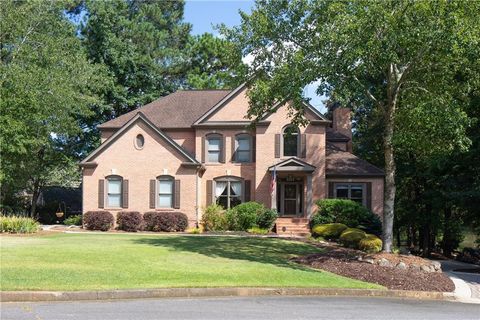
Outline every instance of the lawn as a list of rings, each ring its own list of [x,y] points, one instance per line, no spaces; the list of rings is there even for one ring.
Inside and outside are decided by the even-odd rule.
[[[289,261],[290,257],[318,252],[319,248],[299,242],[267,238],[142,235],[123,234],[56,234],[50,235],[21,237],[15,236],[0,236],[0,244],[1,290],[88,290],[142,288],[191,287],[255,286],[355,288],[383,288],[377,285],[363,282],[308,268]]]

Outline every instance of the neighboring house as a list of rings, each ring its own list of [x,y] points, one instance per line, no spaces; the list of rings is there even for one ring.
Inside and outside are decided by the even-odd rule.
[[[245,118],[249,106],[245,84],[233,90],[200,90],[178,91],[100,125],[102,144],[81,162],[83,173],[83,212],[102,209],[115,213],[122,210],[145,212],[150,211],[181,211],[187,215],[191,226],[198,224],[204,207],[215,202],[228,208],[245,201],[257,201],[278,211],[277,232],[287,234],[308,232],[308,217],[316,211],[315,200],[326,198],[348,198],[361,203],[381,217],[383,208],[383,171],[352,154],[350,110],[342,108],[333,109],[333,121],[328,121],[312,106],[305,104],[305,115],[309,122],[308,126],[299,128],[291,126],[286,104],[275,106],[275,112],[265,115],[253,129],[249,126],[251,122]],[[272,173],[276,171],[276,192],[272,192]]]

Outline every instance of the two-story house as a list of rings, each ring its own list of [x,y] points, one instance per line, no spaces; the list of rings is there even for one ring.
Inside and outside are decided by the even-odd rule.
[[[250,121],[245,118],[249,106],[246,86],[242,85],[233,90],[200,90],[178,91],[100,125],[102,144],[80,163],[83,173],[83,212],[102,209],[115,213],[122,210],[145,212],[154,210],[167,211],[177,210],[187,214],[191,227],[200,222],[203,208],[212,203],[218,203],[227,208],[248,201],[257,201],[278,211],[277,232],[287,234],[307,231],[308,217],[316,211],[314,200],[326,198],[347,198],[361,203],[381,216],[383,208],[383,171],[352,154],[350,110],[343,108],[333,109],[333,121],[326,120],[315,108],[305,104],[305,114],[310,123],[304,127],[291,126],[286,104],[279,104],[272,113],[266,114],[253,129]]]

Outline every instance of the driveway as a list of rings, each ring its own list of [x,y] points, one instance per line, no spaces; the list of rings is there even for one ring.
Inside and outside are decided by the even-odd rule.
[[[458,319],[467,320],[480,318],[480,306],[473,304],[465,304],[453,302],[375,298],[329,297],[251,297],[245,298],[234,297],[230,298],[176,299],[122,300],[95,302],[11,303],[5,303],[1,305],[1,319],[28,320],[32,319],[53,320],[74,320],[78,319],[91,320],[97,319],[106,320],[113,319],[117,320],[136,319],[148,320],[153,319],[211,319],[215,320],[244,319],[292,320],[297,319],[367,319],[371,320],[380,319],[406,319],[410,320],[425,319],[443,320]]]
[[[439,261],[442,266],[442,271],[448,275],[454,282],[456,286],[455,294],[461,295],[468,299],[469,298],[474,299],[480,302],[480,274],[462,272],[454,271],[460,269],[480,269],[480,267],[475,265],[452,260]]]

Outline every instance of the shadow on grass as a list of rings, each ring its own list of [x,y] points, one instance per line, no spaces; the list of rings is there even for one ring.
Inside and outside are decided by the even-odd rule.
[[[162,247],[172,250],[197,253],[211,257],[216,257],[257,262],[306,271],[318,272],[290,260],[290,258],[319,252],[319,249],[300,242],[287,241],[275,239],[263,238],[210,237],[193,236],[177,236],[179,237],[145,238],[132,240],[136,243]]]

